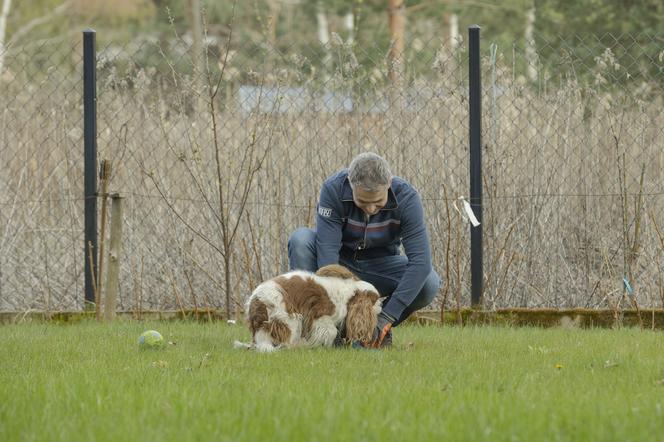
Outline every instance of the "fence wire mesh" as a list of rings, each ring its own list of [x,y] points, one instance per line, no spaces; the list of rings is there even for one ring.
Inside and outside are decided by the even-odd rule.
[[[388,158],[395,172],[418,187],[425,205],[435,268],[445,281],[433,308],[470,305],[469,228],[455,207],[456,198],[468,194],[468,54],[463,42],[415,40],[397,59],[384,47],[359,47],[334,35],[329,46],[275,48],[264,45],[206,41],[204,55],[196,58],[187,38],[100,44],[97,56],[98,158],[112,162],[110,190],[124,196],[124,229],[119,308],[125,310],[199,308],[224,308],[227,292],[238,309],[257,283],[288,269],[286,246],[289,234],[298,226],[313,226],[316,201],[322,181],[362,151],[372,150]],[[660,36],[606,34],[496,47],[485,35],[482,44],[485,282],[484,307],[578,307],[663,306],[662,284],[664,161],[663,125],[664,39]],[[83,119],[82,44],[46,40],[30,46],[7,48],[0,78],[0,98],[4,104],[0,127],[0,310],[75,310],[83,307]]]

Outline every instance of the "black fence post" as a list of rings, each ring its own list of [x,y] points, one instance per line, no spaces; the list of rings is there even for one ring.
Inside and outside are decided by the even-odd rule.
[[[481,98],[480,29],[479,25],[471,25],[469,29],[469,127],[470,157],[470,204],[475,216],[481,224],[475,227],[471,226],[471,304],[474,308],[480,305],[483,288],[483,262],[482,239],[482,185],[481,152]]]
[[[84,104],[84,219],[85,231],[84,235],[85,241],[84,247],[85,289],[85,306],[89,307],[95,303],[95,277],[97,273],[97,252],[98,248],[97,227],[97,181],[96,177],[97,165],[97,127],[96,104],[96,30],[86,28],[83,32],[83,50]]]

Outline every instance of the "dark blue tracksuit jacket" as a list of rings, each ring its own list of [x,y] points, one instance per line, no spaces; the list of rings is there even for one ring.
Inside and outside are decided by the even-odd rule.
[[[382,309],[393,318],[399,318],[405,308],[411,304],[423,286],[426,279],[432,270],[430,245],[420,196],[414,187],[400,177],[393,177],[386,205],[376,214],[367,219],[365,213],[354,204],[352,192],[348,178],[348,170],[344,169],[334,174],[325,181],[322,187],[318,204],[316,221],[317,241],[316,245],[318,267],[339,263],[339,256],[349,259],[367,259],[399,254],[399,248],[401,244],[408,259],[406,271],[389,301]]]

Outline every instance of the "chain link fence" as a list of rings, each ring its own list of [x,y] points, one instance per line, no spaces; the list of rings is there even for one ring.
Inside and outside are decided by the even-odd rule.
[[[389,46],[359,47],[334,35],[330,44],[279,48],[206,38],[204,56],[193,57],[191,41],[178,37],[99,45],[97,57],[98,157],[112,162],[110,190],[124,196],[124,229],[119,305],[122,310],[224,308],[227,292],[238,309],[258,282],[287,270],[286,244],[289,234],[298,226],[312,226],[320,184],[330,173],[347,166],[354,155],[370,149],[386,157],[396,173],[419,188],[426,210],[434,263],[445,282],[433,308],[470,304],[469,227],[455,208],[456,198],[468,195],[468,55],[463,42],[413,40],[399,59],[390,58]],[[664,143],[663,138],[664,38],[660,36],[615,36],[606,34],[498,47],[482,36],[485,307],[574,307],[607,308],[663,306],[664,198]],[[7,49],[0,77],[0,249],[0,311],[83,309],[83,117],[82,44],[50,40]]]

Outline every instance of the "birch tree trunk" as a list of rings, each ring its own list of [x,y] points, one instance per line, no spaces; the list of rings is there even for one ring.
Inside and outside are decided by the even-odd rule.
[[[330,37],[327,16],[324,9],[323,2],[319,0],[317,3],[317,10],[316,14],[318,34],[319,41],[324,51],[323,61],[324,73],[324,78],[328,79],[331,67],[331,62],[332,58],[330,52],[330,45],[329,47]]]
[[[538,62],[534,37],[535,17],[535,4],[533,2],[532,8],[527,13],[527,20],[525,32],[525,55],[527,67],[527,76],[530,81],[534,82],[537,80],[538,76],[537,64]]]
[[[354,41],[354,15],[353,11],[349,11],[344,17],[344,26],[347,32],[347,43],[351,45]]]
[[[450,47],[453,53],[458,49],[460,42],[459,34],[458,15],[455,13],[451,13],[449,20],[449,24],[450,34],[449,32]]]
[[[3,0],[3,5],[2,10],[0,13],[0,74],[2,73],[4,65],[5,52],[6,50],[5,46],[6,30],[7,18],[9,14],[11,7],[11,0]]]
[[[459,69],[459,64],[457,58],[457,51],[460,44],[458,21],[458,15],[455,13],[445,13],[443,16],[443,28],[448,35],[443,35],[443,40],[444,44],[441,53],[439,62],[441,70],[444,70],[445,74],[443,78],[443,82],[456,81],[461,81],[462,72]],[[452,87],[452,84],[447,85]]]

